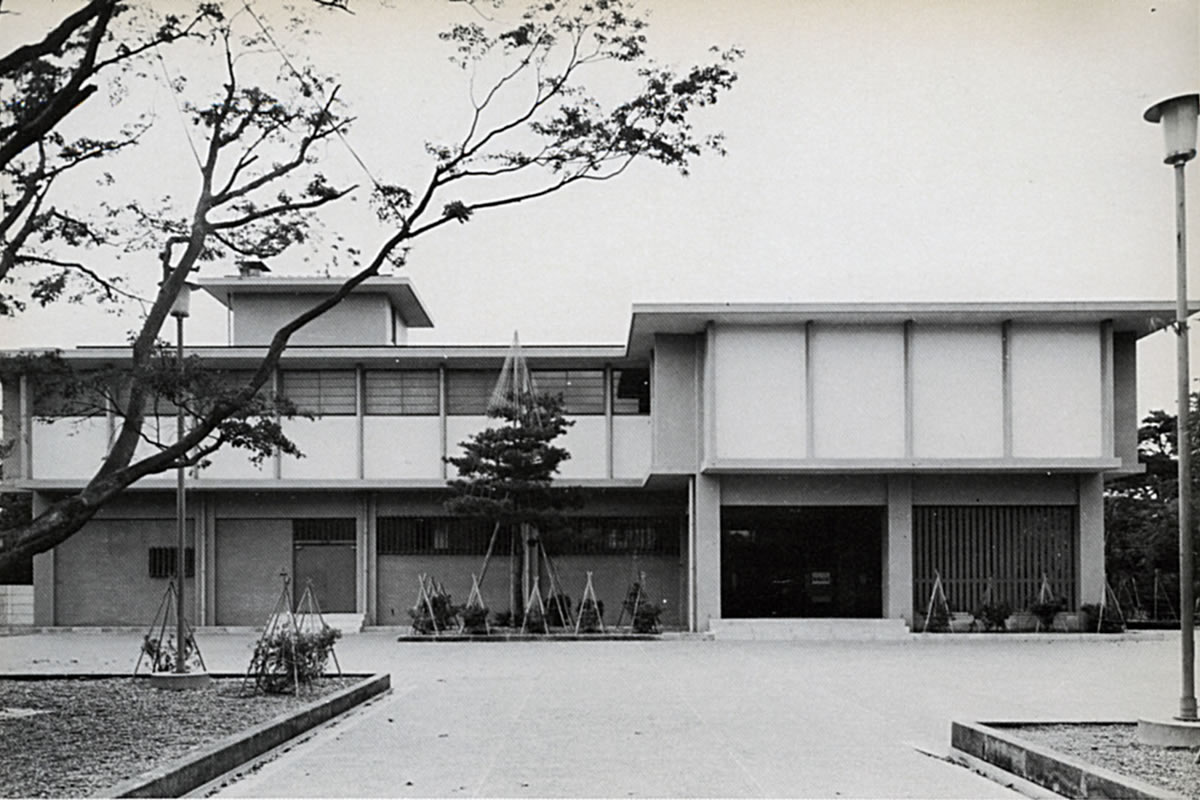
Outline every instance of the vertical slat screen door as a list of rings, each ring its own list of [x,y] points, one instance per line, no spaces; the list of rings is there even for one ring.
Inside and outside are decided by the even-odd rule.
[[[914,506],[913,521],[914,610],[923,611],[932,591],[935,570],[939,572],[952,610],[970,612],[981,602],[990,577],[994,582],[997,602],[1006,601],[1018,610],[1026,608],[1037,596],[1043,574],[1047,575],[1053,594],[1066,599],[1069,608],[1076,608],[1077,519],[1075,506]]]

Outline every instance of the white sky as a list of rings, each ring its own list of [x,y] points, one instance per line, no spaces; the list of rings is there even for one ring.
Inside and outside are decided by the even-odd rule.
[[[416,242],[407,269],[438,327],[409,337],[415,343],[507,342],[516,328],[526,343],[623,343],[633,301],[865,301],[1171,299],[1174,293],[1174,224],[1171,170],[1162,164],[1161,133],[1141,119],[1142,110],[1163,97],[1200,88],[1200,15],[1196,2],[1011,0],[943,2],[919,0],[642,0],[652,11],[651,50],[664,61],[683,65],[703,58],[709,44],[737,44],[747,51],[734,92],[700,118],[702,127],[725,131],[729,156],[698,161],[690,178],[647,164],[608,184],[577,187],[548,199],[485,214]],[[341,95],[358,118],[349,140],[374,173],[414,184],[427,174],[422,141],[461,132],[468,110],[466,83],[435,36],[449,20],[474,18],[465,4],[431,0],[351,0],[357,14],[318,13],[322,34],[310,44],[288,43],[342,80]],[[186,196],[196,182],[185,137],[169,95],[160,90],[129,98],[157,110],[156,128],[121,186]],[[120,342],[137,319],[73,308],[32,309],[17,320],[0,320],[3,347]],[[1173,408],[1174,340],[1158,333],[1139,348],[1140,409]],[[61,17],[76,5],[60,0],[6,0],[0,23],[0,52],[31,38],[39,20]],[[335,213],[338,229],[368,253],[386,236],[362,200]],[[225,323],[222,309],[205,297],[189,324],[189,342],[224,343]],[[197,85],[220,80],[220,62],[186,61],[168,49],[167,67]],[[327,173],[336,180],[365,181],[339,144],[330,146]],[[276,273],[320,269],[320,253],[286,256],[271,265]],[[255,0],[255,11],[282,25],[283,0]],[[1191,221],[1200,207],[1200,175],[1189,169]],[[158,261],[146,253],[142,281],[154,282]],[[1200,227],[1194,227],[1190,261],[1200,264]],[[487,13],[515,19],[520,2],[497,11],[484,4]]]

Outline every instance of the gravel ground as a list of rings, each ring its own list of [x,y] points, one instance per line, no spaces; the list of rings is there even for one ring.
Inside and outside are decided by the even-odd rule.
[[[1191,749],[1150,747],[1137,743],[1137,724],[1049,724],[1007,729],[1015,736],[1086,762],[1166,788],[1187,797],[1200,797],[1200,766],[1196,762],[1197,752]]]
[[[0,771],[0,797],[82,796],[92,794],[180,756],[193,749],[268,720],[330,692],[352,685],[359,679],[334,677],[321,680],[313,690],[297,695],[241,695],[242,679],[219,680],[203,690],[167,691],[152,688],[147,680],[127,678],[28,680],[0,680],[0,751],[3,755],[3,767]]]

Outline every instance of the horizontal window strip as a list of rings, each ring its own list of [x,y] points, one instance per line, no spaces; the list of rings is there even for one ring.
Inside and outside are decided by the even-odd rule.
[[[564,412],[569,415],[596,415],[605,413],[604,392],[604,374],[602,370],[532,370],[531,374],[538,393],[559,396],[563,399]]]
[[[438,415],[440,406],[439,380],[437,371],[375,371],[365,372],[365,413],[369,415]]]
[[[430,554],[453,555],[485,555],[495,524],[483,518],[429,517],[378,517],[377,522],[377,555],[419,555]]]
[[[293,371],[282,372],[282,394],[295,404],[300,413],[318,416],[331,415],[353,415],[357,413],[356,373],[351,370],[327,370]]]
[[[682,517],[571,517],[543,525],[540,536],[550,556],[601,555],[655,555],[674,556],[679,554]],[[484,555],[495,529],[493,521],[479,518],[447,517],[394,517],[377,518],[377,554],[382,555]],[[498,532],[493,555],[508,554],[511,548],[511,528],[505,527]]]
[[[299,545],[310,544],[353,543],[356,539],[356,524],[354,518],[310,518],[310,519],[293,519],[293,543]]]
[[[486,414],[489,400],[499,378],[499,370],[492,371],[478,370],[451,370],[446,373],[447,383],[447,414],[454,415],[482,416]]]

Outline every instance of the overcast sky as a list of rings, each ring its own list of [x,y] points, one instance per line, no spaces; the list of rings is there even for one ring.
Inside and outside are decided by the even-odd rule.
[[[652,13],[651,51],[680,66],[703,58],[711,44],[738,45],[747,51],[734,92],[698,120],[703,128],[726,132],[728,157],[702,159],[688,178],[645,164],[614,182],[577,187],[537,202],[477,215],[469,224],[448,226],[416,243],[407,268],[437,327],[412,334],[411,342],[506,342],[515,328],[530,343],[623,343],[634,301],[891,301],[1172,299],[1174,290],[1173,188],[1158,129],[1141,120],[1141,111],[1160,98],[1200,88],[1200,18],[1196,3],[1119,0],[952,2],[925,0],[643,0]],[[319,13],[320,37],[284,42],[342,79],[341,94],[358,120],[348,139],[371,171],[387,179],[417,182],[427,171],[422,142],[462,131],[469,108],[466,82],[435,35],[448,21],[473,18],[465,4],[431,0],[351,0],[357,14]],[[154,109],[158,120],[132,176],[147,191],[186,195],[196,180],[182,125],[168,94],[159,88],[130,99]],[[0,324],[4,347],[119,342],[137,319],[71,309],[35,310]],[[1173,340],[1159,333],[1140,347],[1140,408],[1173,408]],[[6,0],[0,23],[0,52],[32,37],[31,31],[75,6],[61,0]],[[356,245],[369,252],[387,235],[361,201],[336,212],[336,226]],[[189,324],[189,342],[224,343],[224,313],[206,298]],[[167,50],[166,67],[197,85],[220,80],[220,62],[188,59]],[[330,176],[360,182],[365,178],[339,145],[330,145]],[[321,270],[320,253],[280,257],[274,272]],[[255,0],[254,10],[282,26],[283,0]],[[1189,202],[1200,210],[1200,176],[1192,166]],[[518,3],[486,13],[515,20]],[[1191,256],[1200,258],[1200,227],[1196,227]],[[156,263],[149,258],[141,268],[152,282]]]

